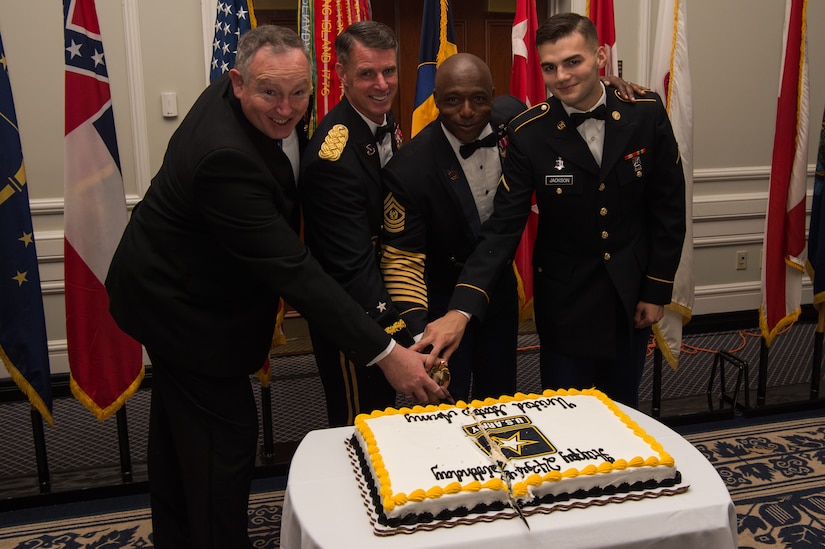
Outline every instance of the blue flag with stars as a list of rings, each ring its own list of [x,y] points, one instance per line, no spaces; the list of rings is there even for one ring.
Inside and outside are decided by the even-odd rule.
[[[213,43],[213,53],[210,66],[210,83],[233,68],[239,38],[247,31],[256,26],[252,0],[227,0],[218,2]]]
[[[42,296],[22,151],[4,49],[0,38],[0,177],[0,279],[0,358],[13,379],[48,423],[52,424],[52,403],[48,349]]]

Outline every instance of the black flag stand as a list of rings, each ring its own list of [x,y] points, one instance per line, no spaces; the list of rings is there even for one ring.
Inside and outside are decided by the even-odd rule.
[[[818,318],[817,327],[814,333],[814,351],[812,369],[810,395],[811,400],[815,400],[819,398],[819,390],[821,375],[821,368],[823,344],[823,332],[825,332],[825,306],[820,306],[818,313]]]
[[[37,467],[39,489],[40,493],[47,493],[51,492],[51,483],[47,457],[44,431],[43,426],[43,418],[40,412],[32,405],[30,413],[35,450],[35,455]]]

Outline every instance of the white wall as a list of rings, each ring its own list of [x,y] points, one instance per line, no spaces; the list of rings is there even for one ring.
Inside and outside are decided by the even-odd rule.
[[[695,114],[694,179],[696,314],[755,309],[759,302],[759,265],[775,116],[784,11],[784,0],[682,0],[688,2],[688,28]],[[204,37],[212,32],[207,25],[215,0],[96,0],[110,80],[125,190],[130,206],[140,198],[161,162],[169,136],[205,85]],[[12,83],[28,180],[47,316],[47,326],[53,372],[66,371],[62,257],[63,159],[63,33],[62,4],[56,0],[0,0],[0,27]],[[655,0],[615,0],[619,56],[623,61],[625,79],[645,83],[656,21],[658,4]],[[809,160],[811,190],[821,118],[825,102],[825,1],[808,1],[808,44],[811,92]],[[175,120],[161,117],[160,93],[170,91],[177,93],[179,116]],[[738,271],[733,267],[736,250],[748,251],[748,269]],[[547,0],[551,8],[583,5],[585,0]],[[402,75],[401,86],[414,86],[414,75]],[[803,299],[810,303],[810,289],[807,285]]]

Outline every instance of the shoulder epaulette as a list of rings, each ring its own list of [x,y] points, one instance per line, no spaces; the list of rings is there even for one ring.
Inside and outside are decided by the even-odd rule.
[[[329,131],[325,137],[324,141],[321,145],[318,155],[321,159],[332,161],[337,161],[340,157],[343,151],[346,146],[349,135],[348,128],[342,124],[335,124]]]
[[[550,113],[550,105],[546,102],[542,102],[526,110],[513,118],[510,124],[511,131],[518,131],[521,127]]]

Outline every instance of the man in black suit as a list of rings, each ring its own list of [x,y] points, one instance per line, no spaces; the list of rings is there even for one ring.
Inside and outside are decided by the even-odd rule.
[[[382,172],[385,189],[381,268],[388,289],[403,318],[414,334],[422,333],[427,323],[444,315],[464,263],[475,247],[481,226],[491,215],[495,193],[502,171],[504,129],[511,118],[527,107],[513,96],[503,96],[494,101],[493,81],[489,68],[480,58],[464,52],[447,57],[437,70],[433,96],[440,115],[394,155]],[[449,390],[456,399],[469,400],[472,376],[472,398],[481,399],[515,393],[516,387],[516,358],[518,315],[517,285],[513,269],[505,269],[491,287],[489,306],[484,320],[472,319],[456,352],[451,355],[449,365],[451,376]]]
[[[516,117],[509,126],[509,141],[503,179],[496,196],[494,214],[482,232],[480,243],[466,264],[453,295],[450,312],[429,329],[418,346],[433,344],[432,359],[443,352],[448,357],[466,320],[457,310],[483,315],[488,300],[486,291],[509,262],[521,236],[534,191],[539,211],[539,227],[533,255],[535,315],[541,346],[542,385],[554,388],[598,387],[617,400],[637,407],[638,389],[651,325],[661,319],[664,305],[669,303],[685,231],[684,177],[678,148],[662,101],[653,93],[632,103],[600,84],[598,72],[607,59],[591,20],[576,14],[558,14],[547,20],[537,32],[536,41],[545,81],[554,96]]]
[[[447,395],[426,374],[423,356],[391,344],[391,339],[316,263],[297,236],[296,182],[288,157],[279,147],[279,140],[288,140],[307,109],[311,88],[310,60],[301,40],[292,30],[263,25],[245,34],[239,43],[235,68],[206,88],[170,140],[164,162],[141,203],[136,206],[110,266],[106,283],[112,315],[123,330],[145,345],[153,367],[148,459],[154,542],[157,548],[251,548],[247,530],[247,504],[254,468],[258,432],[256,407],[249,378],[264,362],[268,354],[280,295],[345,350],[360,367],[374,361],[396,388],[423,401],[436,400]]]
[[[335,43],[337,58],[336,70],[344,89],[344,97],[320,122],[302,157],[300,193],[303,212],[305,241],[325,270],[360,304],[365,315],[375,320],[403,346],[413,344],[412,337],[398,314],[382,281],[378,266],[378,240],[381,228],[383,195],[380,170],[400,144],[401,136],[390,109],[398,87],[397,41],[391,29],[377,21],[362,21],[351,25],[338,36]],[[352,425],[356,414],[395,405],[396,392],[379,369],[359,369],[341,353],[342,349],[314,323],[309,324],[313,346],[326,397],[329,426]]]

